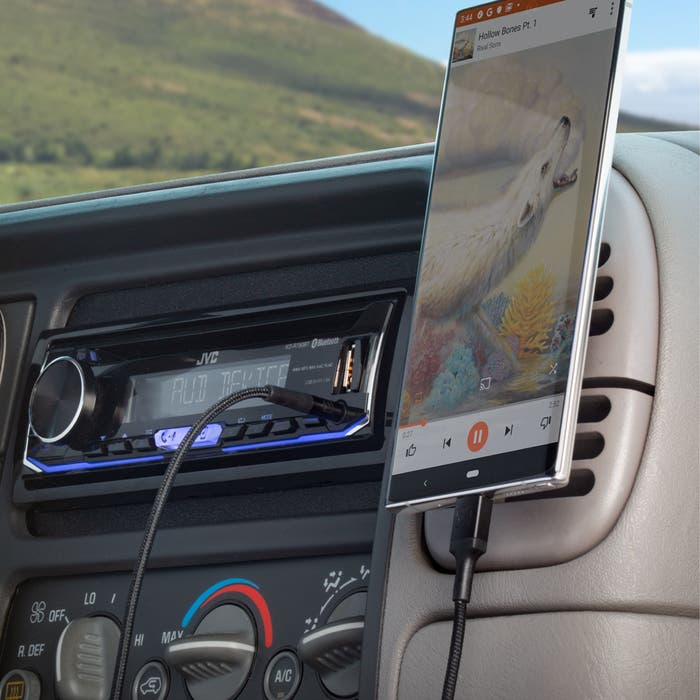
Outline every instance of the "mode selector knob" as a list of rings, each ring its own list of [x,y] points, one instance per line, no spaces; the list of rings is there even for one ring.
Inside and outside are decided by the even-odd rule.
[[[63,356],[53,360],[45,366],[35,383],[31,394],[29,408],[29,422],[34,435],[44,443],[54,443],[64,440],[73,446],[79,447],[82,441],[90,434],[97,403],[96,390],[96,383],[91,370],[88,366],[68,356]]]
[[[228,700],[236,695],[247,681],[256,652],[256,636],[254,624],[249,614],[240,606],[233,604],[223,604],[213,610],[202,619],[192,635],[173,642],[167,647],[165,655],[167,662],[183,674],[189,692],[194,700]]]
[[[342,698],[350,698],[358,695],[360,678],[360,663],[362,651],[362,641],[365,623],[364,618],[367,594],[364,590],[352,594],[344,600],[333,610],[325,624],[303,635],[297,646],[297,653],[303,662],[318,672],[321,683],[330,694]]]

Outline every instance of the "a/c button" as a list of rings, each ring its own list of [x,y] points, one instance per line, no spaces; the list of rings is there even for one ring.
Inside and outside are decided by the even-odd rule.
[[[263,683],[266,700],[290,700],[298,689],[301,679],[301,667],[297,656],[289,651],[281,651],[269,663],[266,669]]]

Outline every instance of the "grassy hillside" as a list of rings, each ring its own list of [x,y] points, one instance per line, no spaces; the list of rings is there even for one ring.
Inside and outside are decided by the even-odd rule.
[[[311,0],[2,0],[0,35],[0,203],[162,179],[432,140],[444,69],[368,33]]]

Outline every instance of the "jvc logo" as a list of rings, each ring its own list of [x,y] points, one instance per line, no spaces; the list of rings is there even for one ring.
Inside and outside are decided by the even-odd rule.
[[[209,365],[217,363],[219,358],[219,351],[212,351],[210,352],[203,352],[200,359],[196,363],[197,366]]]

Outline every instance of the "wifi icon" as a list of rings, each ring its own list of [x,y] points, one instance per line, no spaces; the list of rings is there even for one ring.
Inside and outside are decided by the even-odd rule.
[[[589,8],[589,15],[592,17],[590,18],[595,18],[596,13],[598,9],[597,5],[596,7],[593,7]]]

